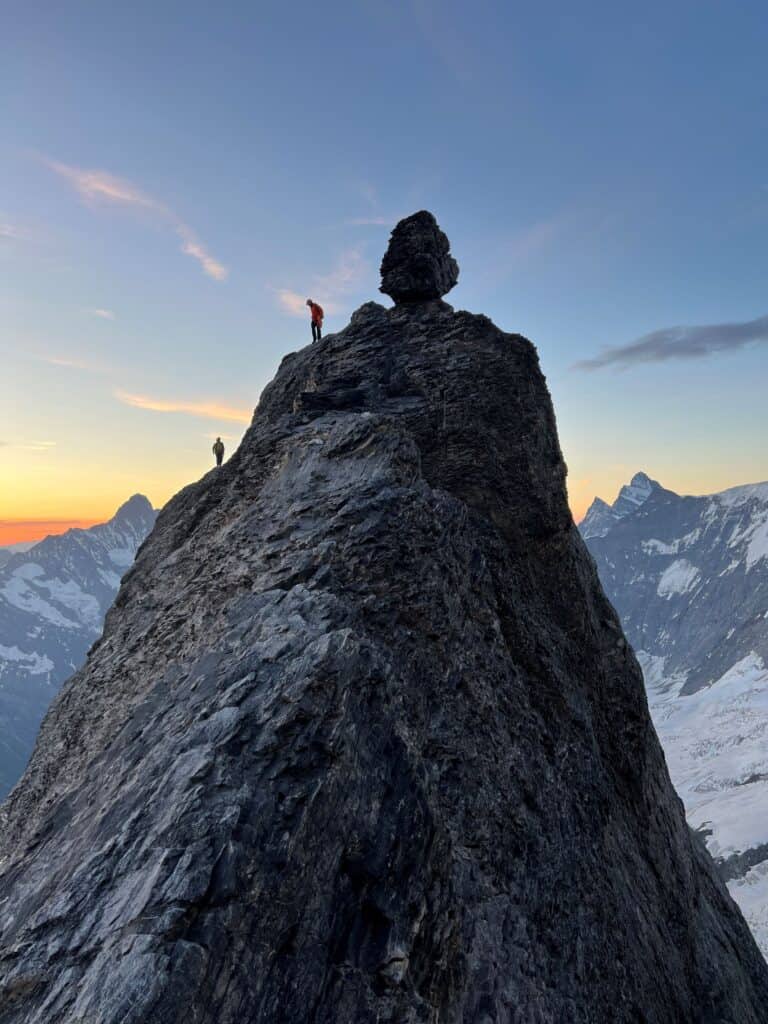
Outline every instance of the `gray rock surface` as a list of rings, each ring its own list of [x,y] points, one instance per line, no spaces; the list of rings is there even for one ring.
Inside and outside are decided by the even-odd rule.
[[[388,248],[381,263],[382,284],[379,291],[390,296],[397,304],[437,300],[450,291],[458,282],[459,266],[451,255],[449,241],[432,214],[427,211],[420,211],[400,221],[392,232]]]
[[[237,453],[223,468],[181,492],[163,511],[107,618],[103,639],[51,708],[27,773],[3,809],[0,833],[0,1017],[5,1024],[57,1021],[108,1024],[283,1024],[578,1024],[631,1021],[751,1024],[768,1019],[768,971],[705,851],[689,832],[648,716],[640,672],[568,511],[553,410],[532,344],[480,317],[427,301],[387,310],[371,302],[357,311],[346,329],[284,359]]]

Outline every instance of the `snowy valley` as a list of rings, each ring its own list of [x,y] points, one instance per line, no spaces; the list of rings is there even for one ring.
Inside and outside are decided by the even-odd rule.
[[[749,485],[706,496],[680,496],[638,473],[612,506],[597,498],[579,527],[596,562],[605,591],[616,608],[643,669],[651,713],[664,748],[672,779],[685,805],[690,825],[702,835],[763,950],[768,957],[768,483]]]
[[[153,526],[156,515],[146,497],[137,494],[120,508],[111,521],[85,530],[71,530],[61,536],[50,536],[26,550],[3,549],[0,555],[0,800],[7,794],[23,771],[45,710],[64,681],[82,664],[89,648],[101,633],[105,614],[114,600],[122,576],[132,563],[137,550]]]

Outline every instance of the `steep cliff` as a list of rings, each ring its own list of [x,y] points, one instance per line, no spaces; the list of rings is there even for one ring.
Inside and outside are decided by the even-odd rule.
[[[768,1021],[768,970],[703,848],[688,830],[649,720],[640,671],[570,517],[551,402],[531,343],[440,300],[458,273],[432,217],[399,226],[403,266],[386,263],[385,283],[395,280],[395,308],[364,304],[346,329],[285,358],[234,458],[171,501],[127,576],[88,664],[61,692],[43,726],[29,770],[3,810],[0,879],[0,1019],[5,1024],[55,1021],[136,1024],[314,1022],[318,1024],[680,1022]]]

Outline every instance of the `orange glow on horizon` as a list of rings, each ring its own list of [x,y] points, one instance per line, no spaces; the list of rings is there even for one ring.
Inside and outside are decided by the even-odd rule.
[[[86,529],[106,520],[102,519],[41,520],[0,520],[0,547],[21,543],[36,542],[50,535],[60,535],[73,528]]]

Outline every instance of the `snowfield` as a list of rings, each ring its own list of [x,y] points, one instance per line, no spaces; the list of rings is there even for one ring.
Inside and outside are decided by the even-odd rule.
[[[690,825],[700,833],[751,927],[764,954],[768,959],[768,483],[749,485],[702,497],[680,496],[651,481],[650,491],[639,506],[624,501],[624,487],[613,506],[596,499],[581,529],[595,560],[605,591],[616,608],[643,670],[650,710],[663,747],[672,779],[685,806]]]

